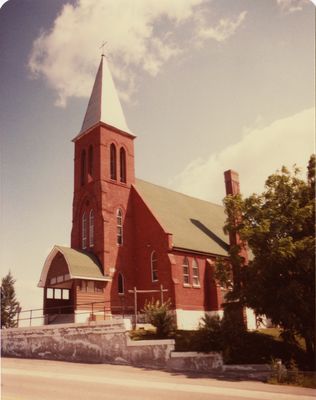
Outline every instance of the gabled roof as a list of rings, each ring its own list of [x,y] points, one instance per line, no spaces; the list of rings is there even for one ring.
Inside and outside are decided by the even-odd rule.
[[[55,257],[60,252],[64,257],[67,264],[70,277],[70,279],[82,279],[89,280],[108,281],[112,278],[103,275],[101,268],[96,258],[92,254],[88,254],[68,247],[60,246],[54,246],[53,250],[49,254],[45,262],[38,285],[40,287],[44,287],[46,283],[47,276],[52,262]]]
[[[119,98],[108,66],[104,56],[102,56],[101,60],[87,108],[83,123],[79,134],[77,137],[98,123],[102,122],[125,132],[130,133],[123,112]]]
[[[135,186],[136,190],[141,196],[144,201],[166,232],[173,234],[173,247],[198,252],[226,256],[228,256],[228,238],[223,232],[223,228],[226,218],[224,211],[224,207],[179,193],[138,179],[137,178]]]

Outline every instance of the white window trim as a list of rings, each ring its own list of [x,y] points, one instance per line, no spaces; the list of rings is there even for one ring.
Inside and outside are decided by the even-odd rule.
[[[199,267],[199,265],[196,259],[194,257],[192,264],[192,281],[193,287],[200,287]]]

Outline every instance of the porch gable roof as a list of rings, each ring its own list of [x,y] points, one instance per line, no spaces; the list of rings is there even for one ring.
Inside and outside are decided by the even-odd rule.
[[[79,279],[99,281],[108,281],[112,279],[108,276],[103,275],[101,268],[96,258],[92,254],[88,254],[78,250],[72,248],[61,246],[54,246],[53,250],[49,254],[44,264],[40,279],[37,287],[45,287],[48,273],[51,266],[52,262],[57,254],[61,253],[66,261],[69,273],[70,279]]]

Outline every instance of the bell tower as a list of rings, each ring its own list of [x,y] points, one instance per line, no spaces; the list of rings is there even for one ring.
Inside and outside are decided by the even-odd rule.
[[[122,109],[105,57],[102,56],[80,133],[73,140],[75,146],[74,167],[74,180],[73,213],[71,240],[71,248],[94,254],[98,259],[105,275],[109,275],[118,265],[118,253],[131,252],[131,243],[125,245],[123,233],[124,225],[126,218],[131,186],[135,182],[134,163],[134,137],[128,129]],[[124,234],[129,235],[128,229]]]

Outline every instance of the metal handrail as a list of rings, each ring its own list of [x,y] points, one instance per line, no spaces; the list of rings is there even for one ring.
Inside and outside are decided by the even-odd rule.
[[[32,320],[41,319],[51,314],[43,312],[48,311],[57,310],[51,315],[61,314],[61,311],[64,309],[74,308],[74,305],[61,305],[59,306],[53,306],[42,308],[23,310],[19,311],[17,315],[17,324],[18,326],[20,321],[30,321],[29,326],[32,326]],[[106,307],[107,303],[111,303],[108,299],[107,301],[103,301],[94,302],[86,303],[77,303],[76,306],[78,307],[85,306],[89,306],[90,310],[79,312],[75,314],[79,315],[86,314],[91,314],[93,319],[95,313],[103,312],[105,318],[106,312],[110,312],[110,307]],[[93,307],[98,304],[103,304],[104,306],[103,310],[97,310]],[[29,312],[30,316],[26,318],[20,318],[20,314]],[[38,312],[41,311],[42,315],[38,316],[34,316],[33,312]],[[123,315],[124,311],[122,306]]]
[[[20,313],[21,315],[21,313],[37,311],[41,311],[55,309],[73,308],[75,306],[71,305],[66,305],[62,306],[54,306],[42,308],[35,309],[21,310]],[[110,303],[110,301],[108,299],[107,301],[103,301],[86,303],[78,303],[77,306],[82,306],[86,305],[99,304]]]

